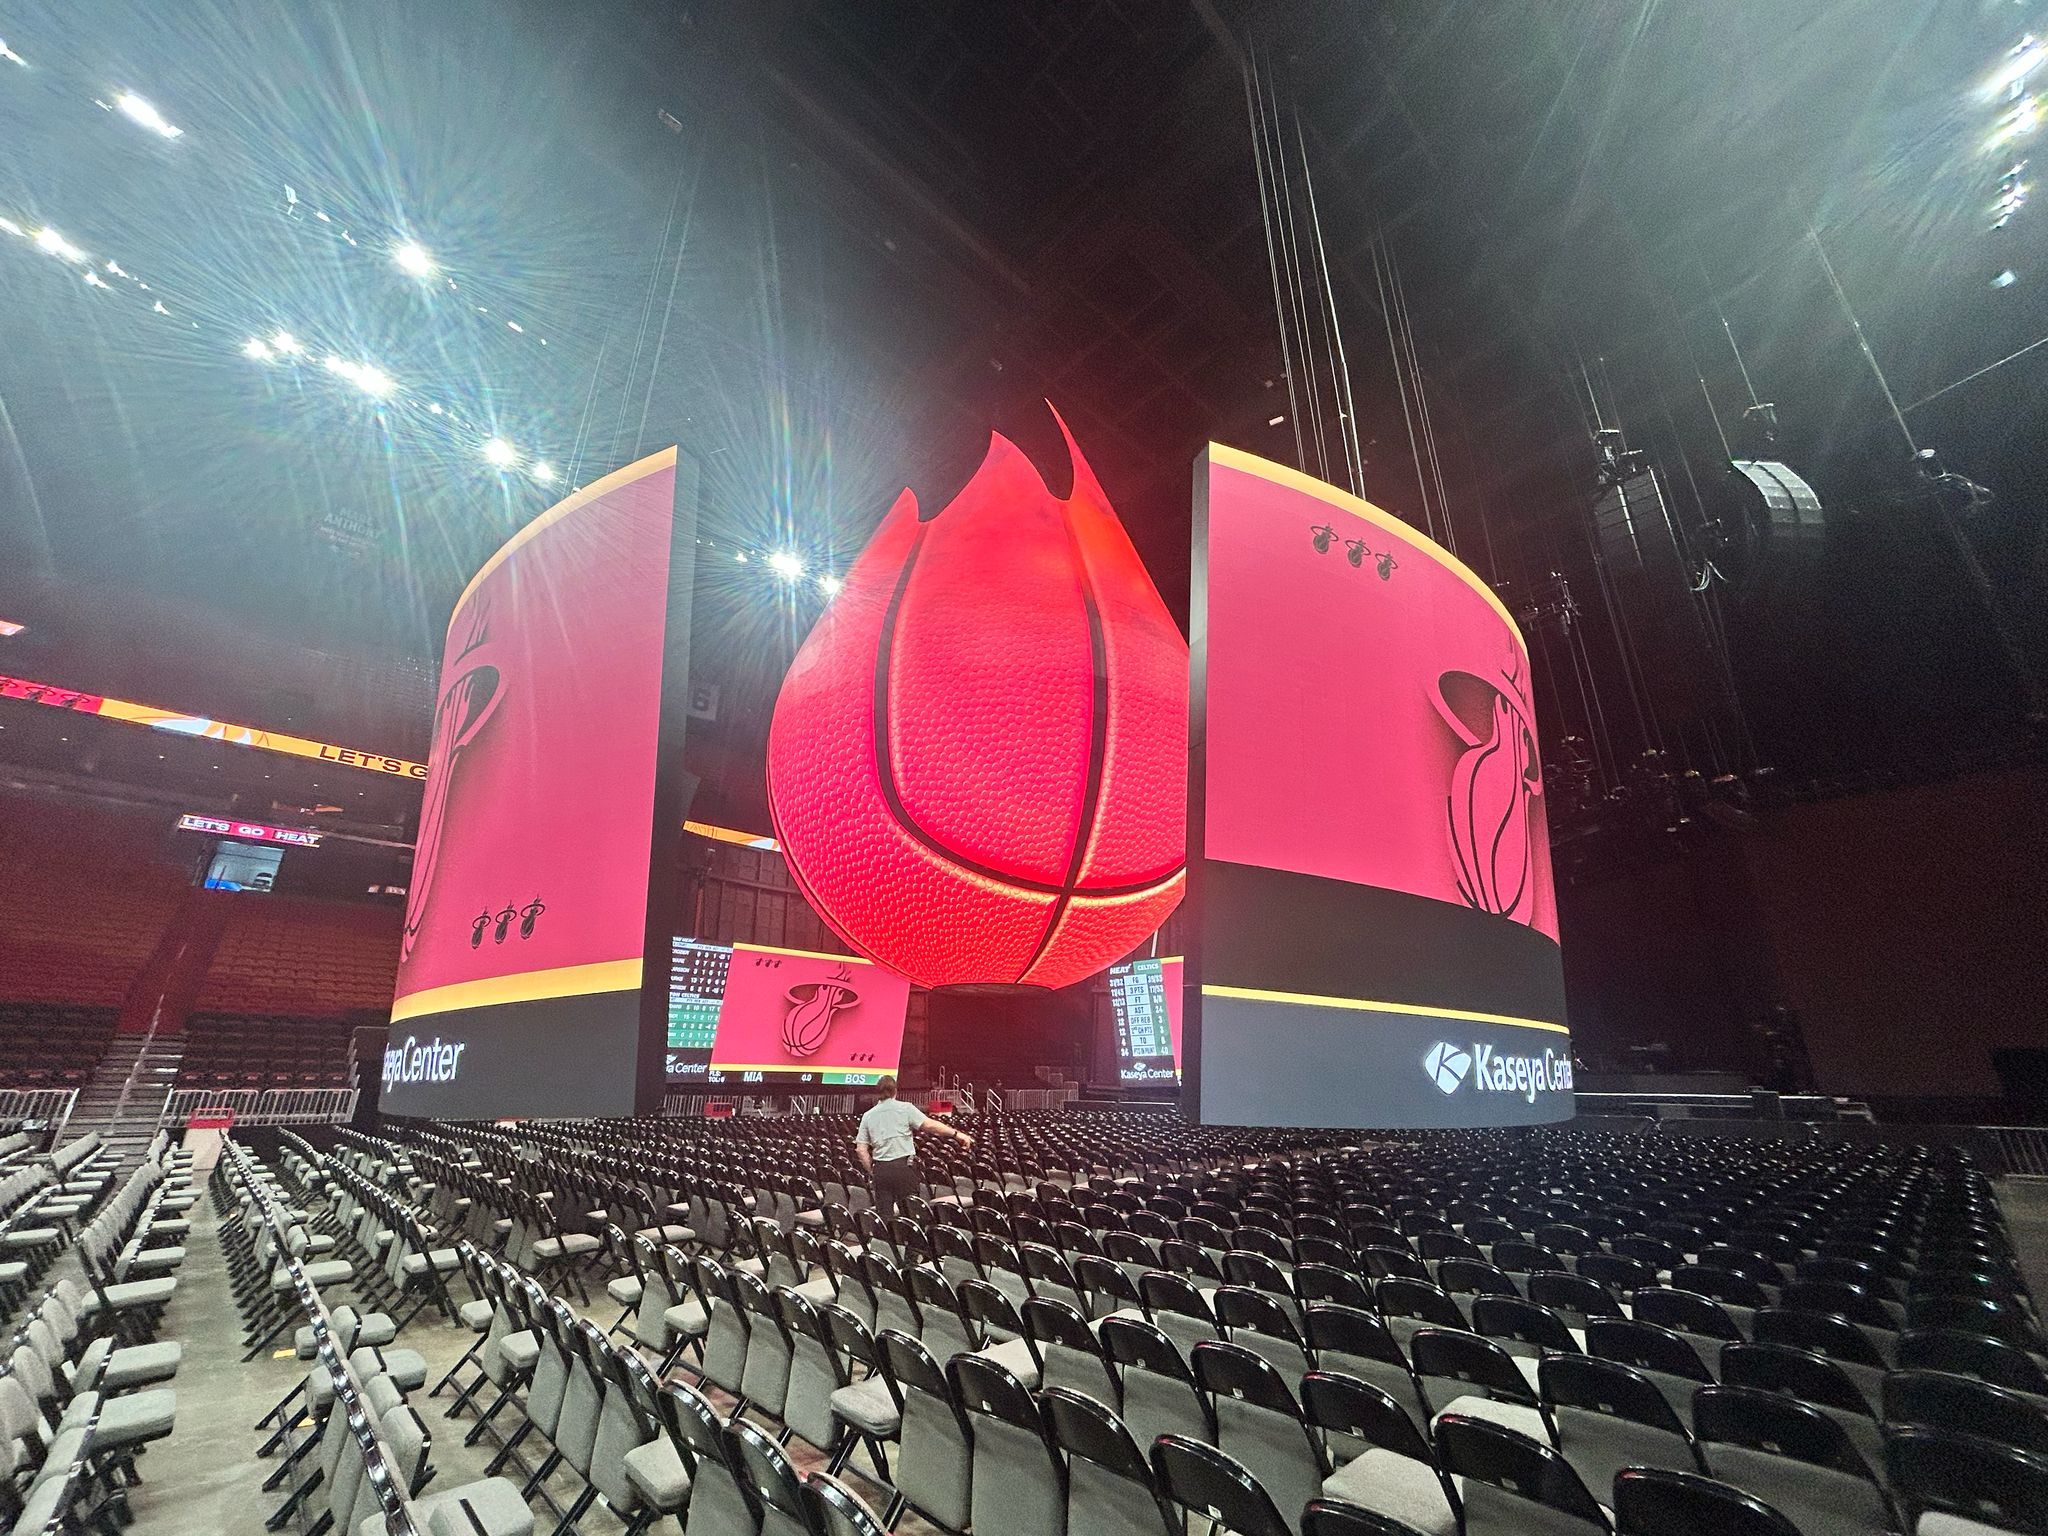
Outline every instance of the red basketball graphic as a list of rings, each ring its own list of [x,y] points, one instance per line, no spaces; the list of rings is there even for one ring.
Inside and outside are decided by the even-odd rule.
[[[777,702],[768,749],[768,791],[777,834],[799,882],[834,931],[858,951],[926,986],[1014,982],[1055,988],[1086,977],[1129,951],[1171,913],[1184,891],[1188,649],[1103,492],[1061,421],[1074,468],[1071,495],[1056,499],[1022,451],[997,434],[976,474],[948,507],[922,517],[911,491],[899,496],[791,666]]]

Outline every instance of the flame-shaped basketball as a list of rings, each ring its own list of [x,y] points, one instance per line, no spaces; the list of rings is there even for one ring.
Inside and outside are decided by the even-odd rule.
[[[1133,949],[1179,903],[1184,883],[1189,650],[1099,485],[1061,421],[1074,468],[1071,495],[1056,499],[1023,452],[997,434],[976,474],[947,507],[924,517],[908,489],[897,499],[789,669],[777,702],[768,745],[768,788],[775,828],[793,872],[822,917],[852,948],[926,986],[1011,983],[1056,987],[1080,980]]]

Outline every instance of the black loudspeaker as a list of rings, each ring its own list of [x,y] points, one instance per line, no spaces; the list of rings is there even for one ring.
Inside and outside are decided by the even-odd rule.
[[[2048,1109],[2048,1047],[1995,1049],[1991,1053],[1992,1065],[2000,1083],[2002,1095],[2017,1104],[2036,1110]]]
[[[1718,719],[1730,705],[1721,664],[1710,638],[1687,553],[1656,470],[1643,470],[1607,486],[1593,504],[1594,547],[1627,651],[1622,661],[1638,674],[1665,729],[1683,731],[1706,716]]]

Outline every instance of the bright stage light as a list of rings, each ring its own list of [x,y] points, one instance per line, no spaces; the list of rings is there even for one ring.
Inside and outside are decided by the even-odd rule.
[[[1991,286],[1996,289],[2001,289],[2012,286],[2017,280],[2016,273],[2011,269],[2004,269],[1991,280]]]
[[[749,563],[749,555],[743,550],[735,552],[735,559],[737,563]]]
[[[303,356],[306,350],[305,345],[287,331],[279,330],[270,337],[268,344],[271,350],[282,356]]]
[[[0,40],[0,60],[10,61],[20,66],[27,67],[27,61],[21,56],[8,47],[4,40]]]
[[[108,286],[96,272],[89,269],[83,273],[83,279],[87,285],[99,288],[104,288]]]
[[[2016,140],[2032,134],[2041,124],[2040,100],[2030,95],[2022,98],[2006,113],[1986,143],[1987,150],[1996,150]]]
[[[785,580],[796,580],[801,578],[804,573],[804,563],[800,557],[790,551],[777,551],[770,554],[768,561],[770,569]]]
[[[35,232],[34,241],[39,249],[66,260],[83,260],[85,253],[52,228],[45,226]]]
[[[27,231],[20,225],[8,218],[0,215],[0,230],[21,237],[27,237]]]
[[[835,595],[841,590],[843,583],[842,579],[835,575],[827,575],[819,578],[818,585],[822,593],[829,597]]]
[[[2013,92],[2037,69],[2048,62],[2048,49],[2037,39],[2029,34],[2009,51],[1999,67],[1985,83],[1984,93],[1988,98],[1995,99]]]
[[[438,266],[428,251],[416,242],[408,240],[394,247],[392,251],[392,259],[397,266],[411,276],[423,278],[433,275]]]
[[[537,460],[530,466],[529,473],[536,482],[545,485],[552,485],[558,480],[558,473],[554,467],[545,460]]]
[[[273,357],[272,348],[260,338],[251,337],[244,344],[241,350],[244,356],[254,361],[265,362],[271,361]]]
[[[387,397],[396,387],[395,381],[380,369],[372,365],[356,362],[331,354],[322,360],[324,368],[375,398]]]
[[[115,105],[120,112],[138,124],[168,139],[175,139],[182,136],[183,130],[168,121],[153,104],[132,91],[124,91],[116,98]]]
[[[494,437],[486,442],[483,447],[483,455],[488,462],[497,468],[510,468],[516,464],[519,456],[515,447],[501,438]]]

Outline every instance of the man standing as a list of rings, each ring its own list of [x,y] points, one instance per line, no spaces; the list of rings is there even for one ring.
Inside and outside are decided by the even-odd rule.
[[[898,1200],[916,1193],[920,1181],[915,1160],[915,1133],[921,1130],[952,1137],[971,1150],[973,1138],[953,1127],[929,1118],[912,1105],[898,1098],[896,1078],[885,1074],[877,1085],[882,1098],[862,1115],[856,1140],[857,1157],[872,1177],[876,1207],[885,1221],[893,1218]]]

